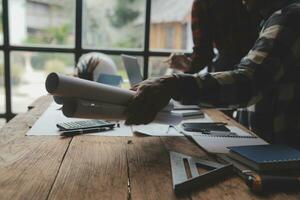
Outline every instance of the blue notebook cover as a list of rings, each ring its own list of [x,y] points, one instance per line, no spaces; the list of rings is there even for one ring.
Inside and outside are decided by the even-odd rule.
[[[281,145],[255,145],[253,146],[241,146],[227,147],[230,149],[230,153],[234,156],[232,157],[235,158],[241,162],[252,167],[258,170],[269,170],[274,168],[283,169],[290,169],[299,168],[300,156],[300,151],[296,149],[287,146]]]
[[[107,74],[101,73],[98,78],[97,81],[97,82],[113,86],[117,86],[118,88],[122,82],[122,77],[118,75]]]

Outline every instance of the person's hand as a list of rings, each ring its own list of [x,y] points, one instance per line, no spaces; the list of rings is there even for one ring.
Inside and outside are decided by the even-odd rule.
[[[125,123],[128,125],[135,124],[135,125],[142,124],[147,124],[151,122],[155,119],[157,113],[165,107],[169,102],[176,92],[177,78],[176,76],[165,76],[165,77],[153,79],[149,79],[140,83],[136,85],[131,89],[137,91],[134,97],[128,107],[127,112],[127,119]]]
[[[170,68],[182,71],[183,72],[188,72],[190,70],[191,66],[191,59],[187,57],[184,55],[182,55],[172,54],[168,60],[167,59],[168,64],[169,62]]]

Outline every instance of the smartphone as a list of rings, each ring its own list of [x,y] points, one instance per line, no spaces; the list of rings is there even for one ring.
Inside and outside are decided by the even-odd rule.
[[[220,122],[208,123],[202,123],[196,122],[198,123],[183,123],[182,126],[185,131],[194,132],[202,132],[219,131],[231,131],[225,125],[227,124],[225,123]]]
[[[81,129],[85,129],[102,128],[114,128],[115,124],[113,123],[108,122],[100,120],[84,120],[82,121],[75,121],[59,123],[56,125],[59,129],[61,131],[68,131]]]

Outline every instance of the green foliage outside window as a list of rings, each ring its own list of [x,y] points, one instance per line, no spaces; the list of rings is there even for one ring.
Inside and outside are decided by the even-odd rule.
[[[134,3],[137,1],[135,0],[118,0],[117,3],[117,5],[114,12],[114,15],[110,16],[110,19],[109,17],[111,24],[115,27],[120,28],[131,22],[136,19],[139,16],[140,12],[139,11],[132,8],[132,3]]]

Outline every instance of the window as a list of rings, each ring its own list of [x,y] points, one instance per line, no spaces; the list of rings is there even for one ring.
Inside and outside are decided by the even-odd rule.
[[[9,120],[16,114],[27,110],[27,106],[40,96],[46,94],[44,83],[47,73],[54,71],[70,74],[74,74],[74,67],[80,56],[86,53],[95,51],[109,55],[117,65],[118,73],[123,79],[122,87],[129,88],[128,78],[120,54],[128,54],[138,57],[144,78],[161,76],[171,72],[164,60],[174,51],[187,53],[192,50],[190,24],[190,14],[193,0],[99,0],[0,0],[0,103],[0,118]]]
[[[9,26],[10,30],[10,43],[14,45],[32,45],[63,46],[67,46],[74,47],[75,29],[74,30],[75,14],[75,0],[9,0],[9,18],[10,22]]]
[[[193,0],[152,0],[151,11],[151,26],[150,43],[150,47],[152,50],[173,51],[192,51],[192,46],[186,43],[191,40],[191,11]]]
[[[83,46],[87,48],[105,49],[140,49],[143,47],[144,31],[145,5],[146,0],[109,0],[111,1],[103,0],[85,0],[83,3]]]
[[[12,110],[14,113],[18,113],[27,111],[27,106],[36,99],[41,96],[47,94],[45,87],[45,80],[47,75],[53,71],[65,74],[72,75],[74,74],[74,55],[70,54],[60,53],[39,53],[33,52],[13,51],[11,54],[11,76],[12,98]]]

